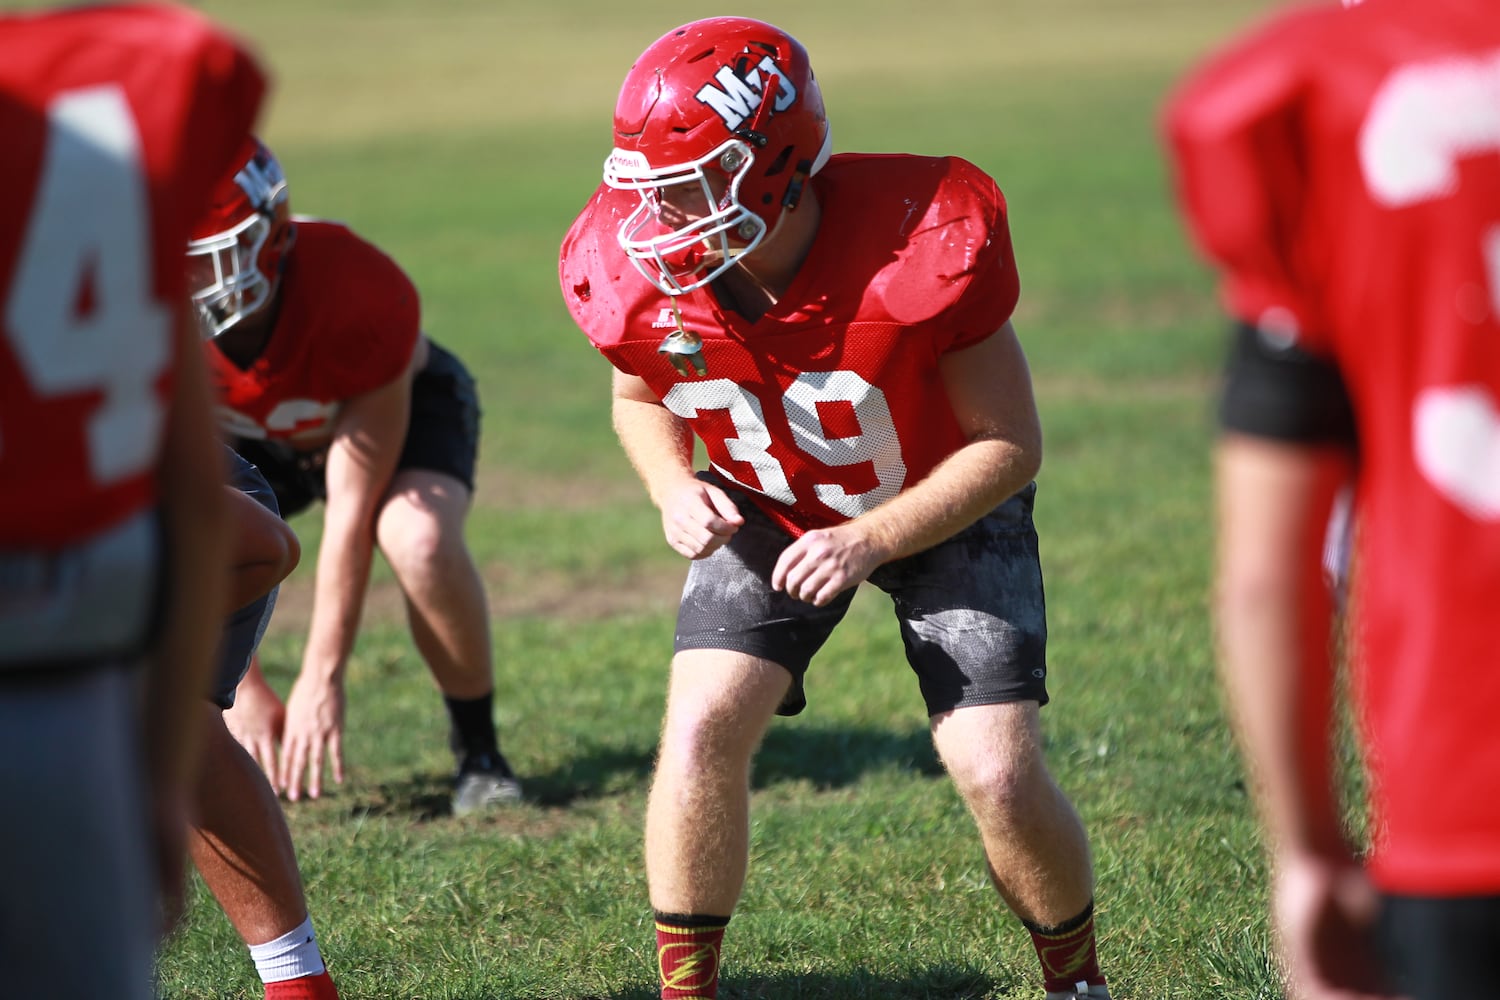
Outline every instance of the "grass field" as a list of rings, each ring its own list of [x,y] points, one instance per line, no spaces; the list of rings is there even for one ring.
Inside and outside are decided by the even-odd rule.
[[[445,813],[449,760],[440,703],[404,632],[382,567],[349,677],[348,781],[324,800],[288,807],[324,952],[347,998],[647,1000],[656,992],[639,834],[682,570],[608,430],[607,367],[571,325],[556,290],[556,245],[599,176],[615,89],[635,54],[668,27],[713,12],[660,3],[344,0],[200,4],[256,42],[278,81],[263,130],[288,170],[296,210],[345,220],[403,261],[423,291],[427,331],[460,354],[477,374],[486,408],[480,485],[470,536],[492,590],[503,745],[528,783],[529,803],[495,818],[456,820]],[[1208,276],[1189,254],[1171,210],[1154,124],[1163,91],[1193,58],[1268,6],[1243,0],[1043,0],[794,4],[769,0],[753,13],[791,29],[812,51],[840,150],[960,153],[992,172],[1007,194],[1024,289],[1017,324],[1032,365],[1048,440],[1038,511],[1049,597],[1053,704],[1044,712],[1050,762],[1089,825],[1096,855],[1102,960],[1119,999],[1279,997],[1263,914],[1263,860],[1215,685],[1206,599],[1210,552],[1208,473],[1212,396],[1222,330]],[[1039,998],[1030,946],[989,889],[972,824],[940,770],[884,598],[867,592],[809,674],[810,711],[772,727],[754,774],[752,874],[726,943],[724,998]],[[164,993],[173,998],[258,997],[249,958],[202,886],[162,963]],[[284,691],[299,660],[310,564],[289,584],[264,652],[271,681]],[[319,526],[314,515],[295,522],[312,554]]]

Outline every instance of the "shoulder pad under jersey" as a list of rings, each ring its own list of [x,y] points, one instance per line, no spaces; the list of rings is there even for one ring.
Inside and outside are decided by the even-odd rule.
[[[570,228],[561,246],[559,265],[559,278],[564,301],[575,322],[595,346],[602,349],[619,342],[630,317],[648,297],[659,299],[660,295],[636,270],[619,246],[616,236],[619,226],[638,203],[638,196],[632,192],[616,191],[601,184]]]
[[[1322,327],[1294,265],[1306,220],[1305,109],[1330,45],[1339,45],[1336,33],[1356,11],[1317,7],[1291,10],[1274,16],[1211,55],[1179,83],[1165,102],[1161,126],[1171,157],[1177,199],[1188,228],[1200,251],[1222,270],[1225,297],[1232,313],[1259,324],[1266,315],[1291,316],[1303,331]]]
[[[1015,268],[1002,195],[992,178],[962,158],[897,155],[853,157],[847,174],[841,170],[833,182],[870,190],[872,196],[860,199],[874,211],[859,242],[878,247],[891,258],[869,290],[894,320],[907,323],[923,322],[943,313],[966,299],[978,276],[995,277],[1013,285]]]
[[[403,268],[381,249],[341,223],[306,218],[301,222],[285,280],[278,328],[308,346],[300,365],[313,356],[330,393],[342,398],[362,393],[390,382],[405,370],[420,335],[421,313],[420,294]]]

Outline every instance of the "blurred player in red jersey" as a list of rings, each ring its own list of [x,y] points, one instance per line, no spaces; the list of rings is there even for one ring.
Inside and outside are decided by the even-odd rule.
[[[661,515],[667,543],[692,561],[680,608],[666,716],[647,818],[646,848],[663,998],[716,997],[720,942],[746,877],[749,773],[753,753],[773,717],[804,709],[803,673],[866,579],[890,594],[937,748],[977,821],[996,889],[1033,935],[1048,998],[1108,997],[1095,951],[1092,865],[1081,820],[1052,779],[1043,759],[1038,708],[1046,702],[1045,611],[1032,509],[1042,440],[1026,362],[1010,322],[1019,287],[1002,194],[988,176],[960,158],[830,153],[828,122],[805,49],[777,27],[742,18],[710,18],[670,31],[639,56],[620,91],[604,179],[561,246],[561,291],[578,325],[614,366],[614,427]],[[707,452],[710,469],[694,474],[694,434]]]
[[[520,799],[522,788],[499,749],[492,715],[493,671],[487,599],[462,533],[472,493],[480,414],[474,381],[458,359],[421,333],[418,293],[404,271],[384,253],[338,222],[290,217],[286,181],[279,163],[266,147],[253,139],[217,187],[212,210],[197,222],[189,250],[190,280],[206,337],[206,353],[220,404],[221,425],[239,452],[266,474],[284,517],[324,500],[324,529],[317,559],[312,619],[301,669],[284,708],[255,666],[242,685],[229,723],[290,799],[321,794],[325,764],[340,783],[343,777],[344,675],[357,630],[375,546],[382,550],[403,592],[413,639],[444,696],[457,761],[452,810],[464,814]]]
[[[0,770],[0,995],[55,998],[149,998],[161,899],[175,912],[182,886],[187,805],[200,736],[195,706],[204,689],[226,597],[228,520],[210,404],[183,281],[181,250],[193,219],[252,123],[265,87],[262,74],[245,50],[196,13],[159,4],[0,15],[0,308],[0,751],[12,765]]]
[[[1491,611],[1500,598],[1500,115],[1500,18],[1485,0],[1372,0],[1345,10],[1330,5],[1285,11],[1231,43],[1188,77],[1166,106],[1165,123],[1184,212],[1201,247],[1222,271],[1226,306],[1238,324],[1222,406],[1217,465],[1220,531],[1217,605],[1224,675],[1273,853],[1274,913],[1299,997],[1324,998],[1402,994],[1421,999],[1495,995],[1494,948],[1500,941],[1500,741],[1500,669]],[[1344,477],[1352,476],[1358,525],[1350,602],[1354,683],[1370,787],[1372,844],[1358,859],[1343,829],[1332,758],[1334,673],[1329,650],[1330,595],[1321,582],[1319,551],[1330,507]]]

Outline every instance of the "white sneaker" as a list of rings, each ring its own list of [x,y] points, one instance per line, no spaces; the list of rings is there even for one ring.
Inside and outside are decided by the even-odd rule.
[[[1045,994],[1045,1000],[1111,1000],[1106,986],[1102,985],[1091,986],[1084,982],[1078,982],[1074,988],[1060,992],[1050,991]]]

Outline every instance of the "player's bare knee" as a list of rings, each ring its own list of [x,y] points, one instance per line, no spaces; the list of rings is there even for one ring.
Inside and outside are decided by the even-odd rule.
[[[420,582],[441,580],[450,572],[458,556],[462,554],[461,544],[455,545],[446,538],[435,520],[428,518],[405,517],[392,521],[382,519],[378,537],[381,550],[397,575],[404,581]]]
[[[301,561],[302,549],[299,536],[291,527],[284,522],[280,522],[281,528],[279,534],[282,555],[280,567],[282,579],[294,571]]]
[[[1036,762],[1028,758],[992,753],[983,753],[948,761],[948,769],[958,790],[973,811],[993,822],[1008,824],[1017,823],[1036,810],[1041,797],[1050,794],[1051,785],[1044,769]]]
[[[678,705],[668,715],[663,727],[661,743],[661,760],[683,762],[683,766],[725,768],[737,772],[747,767],[762,734],[736,715],[731,708],[720,702],[695,702],[688,706]]]
[[[235,753],[241,752],[238,744],[228,729],[223,717],[223,710],[212,702],[205,700],[200,703],[202,737],[198,772],[200,783],[216,781]]]

